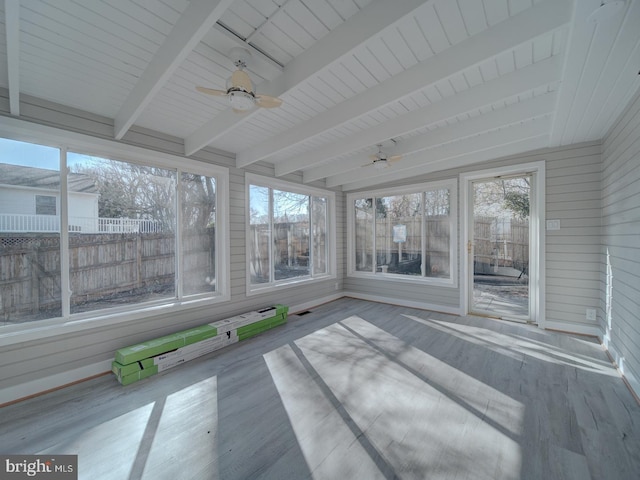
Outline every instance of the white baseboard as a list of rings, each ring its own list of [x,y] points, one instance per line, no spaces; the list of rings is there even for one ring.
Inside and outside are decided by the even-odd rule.
[[[111,371],[111,360],[106,360],[78,368],[27,382],[0,390],[0,405],[29,397],[55,389]]]
[[[345,291],[342,296],[371,301],[385,303],[393,305],[408,307],[455,315],[462,316],[462,310],[458,307],[445,306],[413,301],[408,301],[390,297],[383,297],[376,295],[365,294],[354,292]]]
[[[617,368],[622,375],[626,383],[638,401],[640,401],[640,383],[634,373],[630,371],[626,363],[623,355],[618,351],[613,343],[606,337],[603,340],[603,344]]]
[[[312,301],[296,305],[289,306],[289,313],[293,314],[307,310],[318,306],[341,298],[345,296],[344,292],[341,292],[316,299]]]

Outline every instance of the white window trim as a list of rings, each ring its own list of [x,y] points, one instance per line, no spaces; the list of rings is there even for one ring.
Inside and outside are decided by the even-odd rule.
[[[347,195],[347,276],[357,278],[379,281],[389,281],[401,283],[421,284],[453,288],[458,288],[458,248],[457,244],[458,214],[458,186],[457,179],[448,179],[409,185],[398,187],[352,193]],[[449,279],[435,278],[424,276],[418,276],[373,272],[355,271],[355,227],[355,216],[352,206],[355,199],[419,193],[430,190],[435,190],[440,188],[449,188],[450,212],[450,270],[451,274]]]
[[[321,282],[336,278],[337,267],[336,260],[336,205],[335,192],[290,182],[282,180],[250,173],[245,173],[245,251],[246,259],[250,258],[250,216],[249,212],[250,204],[250,185],[254,185],[268,188],[281,190],[304,195],[324,197],[328,199],[327,210],[327,230],[326,234],[328,245],[327,273],[318,275],[277,281],[266,284],[252,285],[248,260],[245,262],[246,266],[245,276],[246,280],[246,295],[249,296],[272,292],[287,288]],[[270,210],[269,215],[273,215]]]
[[[221,233],[217,238],[216,258],[218,294],[213,298],[207,294],[189,296],[183,299],[142,303],[117,308],[72,314],[65,307],[67,302],[62,302],[63,311],[60,317],[0,327],[0,346],[62,334],[130,321],[168,312],[178,312],[223,302],[230,300],[230,261],[228,253],[230,248],[229,219],[229,168],[208,164],[184,157],[125,144],[119,142],[8,117],[0,117],[0,137],[13,140],[48,146],[60,149],[62,171],[66,170],[66,151],[141,164],[208,176],[216,178],[216,224],[220,226]],[[61,249],[61,282],[63,291],[69,292],[68,265],[68,251]],[[61,242],[68,238],[66,199],[61,195],[60,202]],[[61,174],[61,191],[66,181],[66,176]]]

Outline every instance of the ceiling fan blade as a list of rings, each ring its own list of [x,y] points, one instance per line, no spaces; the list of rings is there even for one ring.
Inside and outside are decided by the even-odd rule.
[[[252,83],[249,76],[245,71],[239,69],[234,71],[231,77],[231,84],[233,88],[241,89],[249,93],[253,93],[253,88]]]
[[[252,110],[250,109],[238,109],[232,108],[232,110],[235,114],[244,115],[250,112]]]
[[[373,161],[379,160],[379,154],[371,154],[373,155],[369,155],[368,159],[369,158]]]
[[[196,90],[202,93],[203,93],[216,96],[222,96],[227,95],[227,91],[222,90],[214,89],[198,86],[197,85]]]
[[[400,160],[401,158],[402,160],[402,155],[394,155],[392,156],[387,158],[387,161],[390,162],[395,162]]]
[[[278,98],[266,95],[256,95],[256,103],[259,107],[266,108],[274,108],[278,107],[282,104],[282,100]]]

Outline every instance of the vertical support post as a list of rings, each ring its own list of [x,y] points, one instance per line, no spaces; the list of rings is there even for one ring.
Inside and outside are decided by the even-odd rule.
[[[143,253],[142,242],[142,236],[139,232],[135,237],[136,241],[135,247],[136,263],[136,282],[135,284],[136,288],[140,288],[142,285],[142,257]]]

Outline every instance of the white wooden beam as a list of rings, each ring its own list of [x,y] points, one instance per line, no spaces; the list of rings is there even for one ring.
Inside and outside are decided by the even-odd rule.
[[[8,79],[9,100],[10,114],[16,116],[20,115],[19,103],[20,99],[20,45],[19,41],[20,21],[20,0],[5,0],[4,4],[5,18],[6,44]]]
[[[259,93],[280,97],[300,83],[348,55],[365,42],[381,34],[387,28],[393,28],[393,24],[400,20],[425,3],[425,0],[404,0],[400,2],[390,2],[386,0],[374,0],[359,12],[351,17],[300,55],[287,64],[282,75],[268,82],[260,83]],[[185,155],[190,155],[239,126],[255,115],[255,111],[241,117],[229,110],[216,117],[185,139]],[[237,164],[242,167],[247,165]]]
[[[140,77],[115,117],[115,139],[121,139],[155,95],[164,85],[179,66],[200,41],[206,35],[228,7],[234,0],[192,0]]]
[[[552,114],[555,105],[556,97],[555,92],[526,100],[495,111],[444,127],[438,128],[423,135],[416,135],[401,142],[393,149],[385,151],[389,156],[400,154],[406,157],[410,155],[412,160],[418,157],[414,153],[465,138],[539,117]],[[330,171],[332,177],[340,177],[344,183],[362,178],[362,172],[361,166],[368,160],[360,154],[331,164],[317,167],[303,173],[304,182],[314,181],[328,176],[326,172]],[[391,167],[392,171],[396,164]]]
[[[423,108],[412,111],[318,149],[307,152],[303,155],[277,163],[275,167],[276,176],[283,175],[315,165],[319,166],[304,171],[305,182],[324,177],[327,169],[321,164],[326,160],[377,144],[383,139],[399,137],[429,125],[497,102],[551,83],[558,80],[560,72],[560,59],[555,56],[476,86]]]
[[[342,191],[350,191],[368,188],[391,182],[397,182],[409,179],[414,179],[419,176],[428,174],[433,172],[457,168],[492,160],[525,153],[544,148],[548,145],[548,132],[540,135],[527,138],[521,140],[517,140],[512,143],[490,147],[483,151],[464,154],[454,158],[449,157],[441,158],[425,166],[399,172],[390,172],[387,176],[365,179],[342,185]]]
[[[549,117],[544,117],[513,126],[511,126],[479,135],[465,138],[457,142],[449,143],[427,150],[422,150],[415,154],[407,156],[387,169],[378,170],[373,168],[363,168],[358,171],[326,177],[326,187],[334,187],[363,180],[377,178],[383,182],[390,173],[399,174],[404,171],[411,171],[411,175],[415,175],[417,171],[427,170],[437,165],[443,168],[448,168],[449,159],[468,154],[472,155],[497,146],[509,144],[524,139],[548,134],[550,129],[550,121]],[[442,163],[446,161],[447,166],[442,167]]]
[[[571,2],[564,0],[548,0],[536,4],[532,7],[460,43],[437,55],[431,57],[411,68],[386,80],[371,88],[346,100],[314,117],[308,121],[237,155],[236,164],[240,167],[268,158],[289,147],[299,144],[336,127],[398,100],[467,68],[515,47],[538,36],[558,28],[568,22],[571,12]]]

